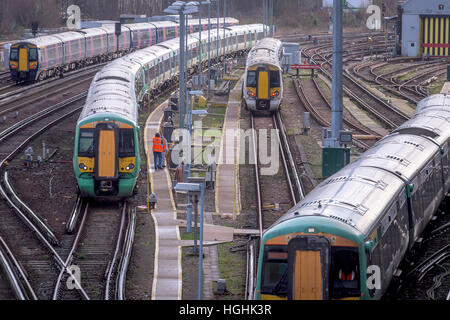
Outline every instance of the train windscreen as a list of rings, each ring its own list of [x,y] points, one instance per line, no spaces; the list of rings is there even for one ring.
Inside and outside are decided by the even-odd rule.
[[[247,87],[256,87],[257,85],[257,75],[256,71],[248,71],[247,78]]]
[[[134,157],[135,155],[134,133],[133,129],[120,129],[119,134],[119,157]]]
[[[10,51],[10,60],[13,61],[17,61],[18,59],[18,48],[12,48]]]

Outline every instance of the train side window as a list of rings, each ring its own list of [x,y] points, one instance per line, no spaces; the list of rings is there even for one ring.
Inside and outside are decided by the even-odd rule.
[[[347,247],[332,247],[331,252],[332,257],[331,260],[331,275],[330,298],[342,298],[347,297],[360,296],[359,265],[359,257],[357,248]]]
[[[81,156],[90,157],[94,157],[94,130],[92,129],[80,129],[79,140],[78,155]]]
[[[132,129],[120,129],[119,134],[119,157],[134,157],[135,155],[135,147],[134,134],[134,130]]]
[[[17,61],[18,59],[18,50],[17,48],[13,48],[12,50],[11,48],[10,55],[10,60],[13,61]]]
[[[29,53],[29,60],[32,61],[36,61],[38,60],[38,56],[37,49],[35,48],[30,48]]]
[[[248,71],[247,76],[247,87],[256,87],[257,85],[257,78],[256,71]]]

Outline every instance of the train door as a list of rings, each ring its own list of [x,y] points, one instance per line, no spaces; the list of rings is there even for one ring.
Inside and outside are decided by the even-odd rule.
[[[257,95],[259,100],[268,100],[269,98],[269,72],[265,70],[259,70],[258,77],[258,91]]]
[[[288,245],[288,300],[325,300],[329,298],[330,252],[331,244],[327,238],[320,236],[304,236],[298,237],[291,240]]]
[[[103,193],[110,193],[115,191],[114,182],[118,177],[118,130],[115,124],[107,123],[101,123],[96,128],[96,140],[98,141],[96,151],[96,166],[95,164],[96,179],[99,183],[98,190]]]
[[[28,49],[25,47],[21,47],[19,50],[19,71],[28,71],[29,67],[28,62]]]

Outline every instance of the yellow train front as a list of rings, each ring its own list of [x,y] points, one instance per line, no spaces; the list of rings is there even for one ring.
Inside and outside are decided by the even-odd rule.
[[[265,38],[258,42],[254,48],[249,53],[246,65],[246,72],[243,87],[243,97],[246,108],[253,112],[262,111],[278,111],[281,103],[283,92],[282,73],[281,68],[282,52],[282,45],[281,41],[271,38]]]
[[[25,82],[35,80],[38,72],[39,63],[38,58],[38,50],[37,45],[32,43],[21,42],[12,45],[10,49],[9,66],[12,79],[18,82],[24,81]]]

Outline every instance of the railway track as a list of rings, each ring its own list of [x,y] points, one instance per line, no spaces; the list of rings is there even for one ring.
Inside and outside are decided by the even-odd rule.
[[[68,275],[61,271],[57,280],[52,300],[74,300],[80,297],[85,300],[96,299],[108,299],[125,300],[125,279],[133,241],[136,216],[135,211],[130,209],[125,201],[120,204],[112,203],[107,205],[88,203],[82,204],[77,210],[82,211],[82,215],[74,214],[80,217],[79,227],[69,253],[66,258],[66,264],[80,271],[81,283],[87,290],[71,290],[66,285],[69,279]]]
[[[24,202],[20,200],[9,181],[7,168],[10,161],[33,139],[46,130],[81,110],[82,106],[76,103],[84,100],[85,94],[75,97],[40,112],[33,116],[19,122],[14,126],[0,133],[0,152],[2,160],[0,164],[0,193],[5,201],[0,203],[0,209],[2,213],[0,217],[0,233],[8,247],[13,249],[10,254],[18,261],[21,268],[20,273],[26,275],[26,278],[16,279],[16,283],[30,282],[32,287],[38,289],[35,294],[38,299],[48,299],[55,279],[54,276],[58,270],[64,269],[68,272],[63,260],[54,247],[60,243],[58,238],[45,222],[43,218],[31,210]],[[13,284],[14,290],[18,288]]]
[[[344,73],[343,76],[343,88],[345,93],[359,104],[364,109],[373,115],[389,129],[393,129],[402,124],[410,118],[405,114],[390,104],[379,98],[348,74]],[[313,62],[320,65],[323,73],[331,80],[332,78],[330,69],[331,65],[331,61],[329,60],[316,50],[315,49],[313,54],[309,55]],[[325,67],[327,64],[329,67]]]
[[[247,244],[247,265],[246,288],[245,297],[249,300],[253,299],[256,277],[257,253],[258,255],[259,242],[262,237],[264,229],[278,219],[280,214],[273,215],[267,210],[272,208],[276,211],[284,212],[291,207],[305,196],[304,188],[300,180],[296,165],[287,138],[286,131],[281,114],[277,112],[270,117],[255,117],[251,112],[250,117],[250,126],[252,130],[251,149],[254,157],[253,160],[255,171],[257,204],[256,209],[259,233],[259,237],[251,237]],[[257,142],[261,143],[256,136],[257,130],[271,128],[276,131],[277,148],[280,152],[277,160],[281,160],[283,174],[278,168],[277,173],[267,176],[260,174],[265,169],[267,169],[266,163],[259,157]],[[261,133],[258,138],[262,138]],[[275,204],[271,205],[275,199]],[[271,155],[273,161],[273,152]]]
[[[320,88],[320,86],[314,78],[311,82],[305,82],[298,79],[294,79],[293,84],[296,92],[299,99],[317,122],[324,127],[331,127],[331,104]],[[343,121],[346,129],[352,130],[355,136],[354,141],[355,145],[365,150],[369,149],[373,144],[381,138],[378,134],[364,127],[344,108],[343,113]],[[306,84],[308,88],[304,88]]]

